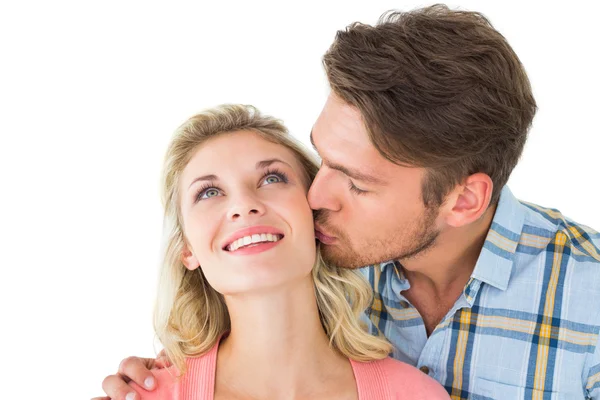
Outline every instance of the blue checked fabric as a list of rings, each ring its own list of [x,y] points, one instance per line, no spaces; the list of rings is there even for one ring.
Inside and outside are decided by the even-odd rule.
[[[462,295],[428,339],[422,318],[401,293],[410,287],[398,263],[390,262],[361,269],[374,289],[374,302],[366,314],[372,333],[383,333],[396,346],[392,357],[420,368],[427,367],[429,374],[445,387],[452,399],[544,400],[565,399],[600,399],[600,233],[565,218],[560,212],[519,201],[505,186],[491,227],[473,273]]]

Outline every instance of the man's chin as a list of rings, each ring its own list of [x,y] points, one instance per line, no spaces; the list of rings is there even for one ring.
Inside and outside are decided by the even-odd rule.
[[[342,268],[355,269],[370,265],[369,260],[365,260],[353,251],[349,249],[343,248],[337,245],[327,245],[321,244],[320,246],[322,258],[327,264],[336,266]]]
[[[327,264],[342,268],[353,269],[362,268],[367,266],[376,265],[394,260],[400,259],[397,254],[394,254],[390,252],[378,251],[380,249],[365,249],[362,251],[358,251],[351,247],[345,246],[341,246],[338,242],[334,245],[324,245],[322,242],[320,245],[321,257]]]

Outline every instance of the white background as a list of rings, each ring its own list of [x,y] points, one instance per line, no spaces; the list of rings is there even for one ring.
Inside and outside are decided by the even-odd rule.
[[[339,29],[356,20],[373,24],[382,12],[392,8],[408,10],[428,3],[404,1],[319,1],[317,2],[191,2],[105,1],[1,2],[0,10],[0,341],[2,351],[0,398],[53,399],[82,399],[99,395],[102,378],[115,370],[126,355],[155,355],[151,322],[161,224],[158,179],[164,149],[173,129],[200,109],[226,102],[250,103],[284,120],[295,135],[308,144],[308,134],[328,93],[320,59]],[[571,1],[558,8],[548,2],[466,1],[449,5],[482,11],[509,40],[529,73],[539,108],[522,161],[509,182],[516,197],[556,208],[578,221],[600,229],[599,192],[599,138],[598,7],[595,2]]]

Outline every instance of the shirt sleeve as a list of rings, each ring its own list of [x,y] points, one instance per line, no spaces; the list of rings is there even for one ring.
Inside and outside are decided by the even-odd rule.
[[[598,337],[594,353],[588,358],[587,367],[587,374],[584,372],[584,382],[585,392],[587,396],[587,399],[591,399],[596,400],[600,399],[600,336]],[[588,379],[585,379],[586,375]]]

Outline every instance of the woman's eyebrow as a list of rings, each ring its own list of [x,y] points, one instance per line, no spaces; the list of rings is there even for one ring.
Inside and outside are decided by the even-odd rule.
[[[272,164],[278,162],[285,164],[292,168],[292,166],[288,163],[280,159],[276,158],[272,158],[272,159],[263,160],[256,163],[256,169],[263,169],[270,166]]]
[[[208,175],[206,175],[199,177],[198,177],[192,181],[188,188],[188,189],[195,183],[201,181],[214,181],[218,180],[218,177],[216,175],[212,174]]]
[[[290,164],[280,159],[276,158],[264,160],[256,163],[256,169],[263,169],[268,167],[274,163],[278,162],[287,165],[291,168],[294,168]],[[189,185],[188,189],[197,182],[202,181],[216,181],[220,179],[214,174],[210,174],[195,178]]]

